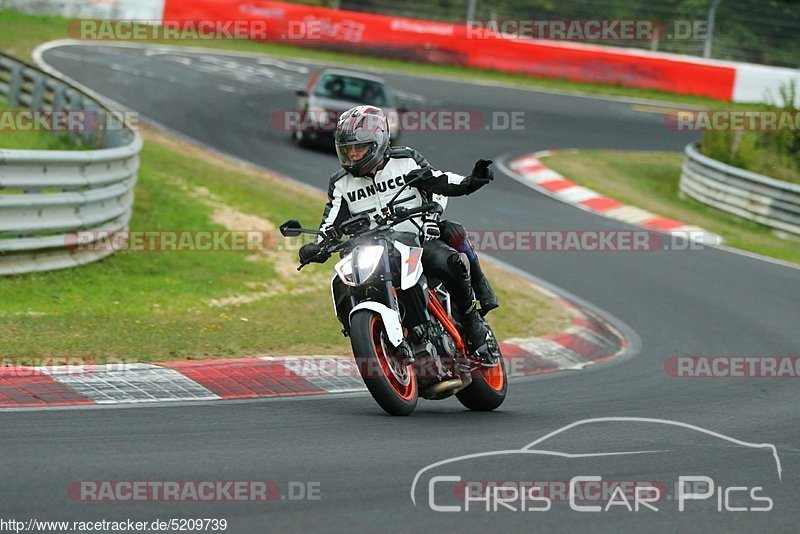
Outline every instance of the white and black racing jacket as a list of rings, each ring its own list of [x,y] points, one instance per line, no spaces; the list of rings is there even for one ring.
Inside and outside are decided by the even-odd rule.
[[[320,230],[326,232],[351,217],[365,213],[379,213],[395,195],[404,182],[404,176],[417,169],[430,169],[433,173],[431,178],[415,184],[401,194],[395,202],[395,206],[403,206],[409,209],[416,208],[430,201],[438,202],[445,209],[448,196],[459,196],[471,193],[478,188],[470,184],[470,179],[451,172],[446,173],[431,168],[426,159],[414,149],[406,147],[391,147],[382,168],[377,171],[375,177],[355,177],[342,169],[331,176],[328,191],[328,200],[324,212]],[[410,220],[396,225],[395,230],[416,233],[419,231]]]

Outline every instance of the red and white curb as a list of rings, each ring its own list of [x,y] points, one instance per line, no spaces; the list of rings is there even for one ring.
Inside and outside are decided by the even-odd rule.
[[[554,198],[577,207],[609,218],[644,227],[648,229],[683,237],[710,245],[717,245],[722,243],[721,237],[702,228],[673,219],[660,216],[640,208],[624,204],[616,200],[574,183],[542,163],[541,159],[555,154],[556,151],[546,150],[518,157],[510,161],[508,165],[513,177],[525,185]]]
[[[98,405],[179,401],[200,401],[358,392],[366,390],[352,356],[282,356],[223,360],[187,361],[162,363],[157,365],[140,363],[39,368],[7,369],[0,368],[0,408],[42,407],[76,405]],[[627,341],[613,326],[589,312],[583,311],[568,301],[556,297],[572,316],[572,325],[564,332],[526,339],[513,339],[501,344],[509,377],[527,376],[571,369],[576,370],[621,355],[627,348]]]

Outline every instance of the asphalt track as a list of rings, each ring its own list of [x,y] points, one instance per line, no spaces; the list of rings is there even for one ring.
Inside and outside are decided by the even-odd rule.
[[[364,395],[258,402],[237,402],[110,409],[0,413],[2,440],[0,511],[2,517],[79,520],[190,517],[227,518],[230,533],[292,530],[353,531],[487,530],[598,531],[795,531],[800,514],[800,417],[796,408],[799,387],[794,379],[684,379],[667,376],[663,361],[673,355],[800,356],[799,270],[708,247],[699,251],[659,251],[642,253],[514,252],[496,254],[499,259],[569,291],[622,320],[642,341],[635,354],[615,364],[514,383],[503,409],[491,414],[466,413],[456,402],[422,403],[412,418],[387,417]],[[305,65],[240,57],[116,48],[70,47],[46,51],[44,60],[66,75],[170,128],[230,154],[322,188],[337,162],[331,154],[299,149],[270,127],[270,113],[293,106],[292,84],[306,78]],[[422,150],[436,167],[467,173],[475,159],[564,147],[678,150],[691,138],[666,130],[661,114],[638,111],[629,103],[390,74],[390,81],[426,106],[526,113],[525,130],[443,134],[407,133],[403,142]],[[669,489],[681,475],[707,475],[723,488],[761,486],[775,504],[770,512],[718,511],[717,496],[689,503],[681,513],[674,498],[658,502],[659,511],[618,506],[608,512],[580,513],[556,498],[548,511],[522,513],[503,509],[449,513],[430,510],[427,477],[433,472],[472,480],[567,480],[576,475],[599,475],[610,481],[660,481]],[[257,480],[319,482],[322,499],[265,503],[86,503],[69,500],[65,488],[73,480]],[[451,201],[447,214],[475,229],[595,230],[629,228],[541,196],[504,175],[475,196]],[[577,426],[538,445],[563,455],[506,454],[448,464],[422,474],[412,503],[412,484],[418,471],[435,462],[485,451],[519,449],[549,433],[584,419],[610,417],[652,418],[687,423],[740,441],[653,421],[606,421]],[[434,501],[453,505],[452,488],[440,482]],[[743,443],[775,445],[780,461],[780,479],[772,453]],[[758,507],[764,503],[733,496],[732,506]],[[633,455],[595,456],[603,452],[662,451]]]

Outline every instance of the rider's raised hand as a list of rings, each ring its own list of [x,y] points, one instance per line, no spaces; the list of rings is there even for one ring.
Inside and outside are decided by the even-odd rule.
[[[494,179],[494,174],[492,170],[487,167],[492,164],[492,160],[479,159],[476,163],[470,176],[465,179],[463,184],[466,189],[466,194],[471,194],[487,184]]]
[[[487,184],[494,179],[494,172],[488,167],[494,162],[491,160],[479,159],[475,164],[472,172],[471,177],[482,186]]]

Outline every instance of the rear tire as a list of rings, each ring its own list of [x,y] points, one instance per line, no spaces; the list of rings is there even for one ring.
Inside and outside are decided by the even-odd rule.
[[[351,344],[358,369],[364,382],[375,401],[389,414],[399,416],[410,415],[414,410],[418,401],[418,391],[417,382],[412,363],[400,368],[389,351],[391,345],[388,340],[381,316],[370,310],[359,310],[351,316],[350,329]]]
[[[494,367],[487,367],[481,366],[472,372],[472,384],[455,395],[460,403],[467,408],[474,411],[491,411],[499,407],[505,400],[507,393],[507,375],[502,354],[499,347],[494,339],[493,334],[490,340],[492,352],[496,352],[500,363]]]

